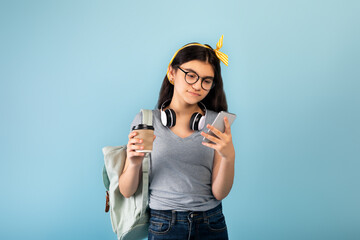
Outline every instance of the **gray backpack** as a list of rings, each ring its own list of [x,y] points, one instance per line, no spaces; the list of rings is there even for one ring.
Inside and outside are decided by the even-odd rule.
[[[149,218],[148,199],[149,175],[150,160],[151,156],[150,153],[146,153],[142,164],[142,177],[137,190],[134,195],[129,198],[126,198],[120,193],[118,179],[124,168],[126,157],[126,151],[127,145],[113,147],[111,146],[104,147],[102,150],[104,155],[103,180],[106,190],[106,212],[110,211],[110,215],[113,231],[117,234],[118,240],[134,240],[146,238],[148,235]],[[142,115],[142,124],[152,125],[153,121],[152,116],[152,111],[141,109]]]

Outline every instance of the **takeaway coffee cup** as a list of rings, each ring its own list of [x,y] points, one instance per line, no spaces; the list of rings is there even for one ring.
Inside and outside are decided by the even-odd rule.
[[[134,144],[137,145],[144,145],[144,149],[134,150],[137,152],[151,152],[153,147],[153,141],[154,131],[154,127],[150,125],[143,124],[139,124],[139,125],[133,127],[132,130],[138,133],[136,137],[135,138],[139,139],[137,138],[143,139],[143,142],[142,143]]]

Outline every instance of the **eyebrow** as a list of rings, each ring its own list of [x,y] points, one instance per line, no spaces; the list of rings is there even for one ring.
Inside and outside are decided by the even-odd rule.
[[[186,70],[191,71],[197,74],[199,74],[197,72],[190,68],[183,68]],[[211,76],[206,76],[204,77],[203,78],[203,79],[208,78],[213,80],[215,78]]]

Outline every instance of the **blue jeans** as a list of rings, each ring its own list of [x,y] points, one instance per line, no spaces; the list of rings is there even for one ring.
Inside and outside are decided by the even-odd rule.
[[[148,239],[151,240],[193,240],[197,239],[206,240],[227,240],[228,238],[227,228],[224,216],[222,212],[221,202],[218,206],[210,210],[202,212],[192,211],[180,212],[168,210],[158,210],[150,209],[150,221]]]

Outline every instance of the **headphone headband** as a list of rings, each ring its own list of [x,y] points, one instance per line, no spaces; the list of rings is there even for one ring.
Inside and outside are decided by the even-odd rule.
[[[201,104],[203,108],[202,109],[205,113],[205,117],[207,112],[206,106],[201,102],[198,102],[198,105]],[[162,112],[165,104],[166,103],[168,103],[166,102],[171,101],[171,99],[167,99],[161,106],[161,110]]]

